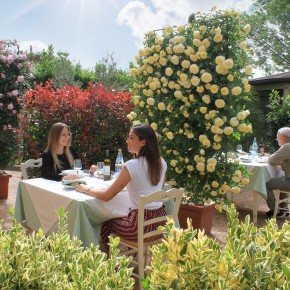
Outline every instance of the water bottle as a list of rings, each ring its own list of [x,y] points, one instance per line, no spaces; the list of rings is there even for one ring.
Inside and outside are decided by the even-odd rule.
[[[120,149],[118,149],[118,152],[115,164],[115,172],[117,175],[121,172],[124,162],[123,156],[122,154],[122,150]]]
[[[256,137],[255,137],[251,146],[251,153],[252,159],[255,159],[253,160],[257,159],[258,155],[258,148],[257,144]]]

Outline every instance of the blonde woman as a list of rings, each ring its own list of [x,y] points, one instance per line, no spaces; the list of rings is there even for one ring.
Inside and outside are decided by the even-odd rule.
[[[42,177],[52,180],[59,181],[63,179],[75,179],[78,177],[74,175],[65,176],[59,175],[62,170],[72,169],[74,164],[74,159],[79,158],[76,152],[71,146],[71,135],[70,128],[66,124],[62,123],[56,123],[51,127],[48,138],[47,146],[46,150],[42,153],[42,165],[41,169]]]

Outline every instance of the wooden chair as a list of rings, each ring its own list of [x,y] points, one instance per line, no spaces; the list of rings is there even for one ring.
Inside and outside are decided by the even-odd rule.
[[[282,210],[285,209],[280,206],[281,203],[286,203],[290,204],[290,190],[284,189],[276,189],[278,190],[273,190],[273,191],[275,198],[275,205],[274,209],[273,218],[277,218],[276,217],[278,213],[278,210]],[[280,193],[282,192],[287,194],[286,198],[282,199],[280,199]]]
[[[152,245],[157,244],[162,242],[163,237],[160,238],[164,231],[159,229],[152,231],[144,233],[144,228],[149,225],[159,222],[167,221],[167,218],[171,218],[176,221],[180,205],[184,191],[184,189],[179,189],[173,188],[167,191],[159,191],[151,194],[147,196],[140,196],[140,200],[138,212],[138,236],[137,241],[133,241],[120,237],[120,251],[119,255],[137,255],[137,260],[133,259],[132,264],[138,266],[138,272],[131,274],[138,278],[144,278],[145,273],[149,255],[149,250]],[[164,203],[170,200],[174,200],[174,206],[172,212],[162,217],[155,218],[150,220],[144,221],[144,213],[145,205],[152,202],[162,202]],[[151,238],[151,240],[153,236],[153,241],[146,242],[146,239]],[[114,234],[115,238],[117,236]],[[141,284],[139,284],[141,289]]]
[[[40,159],[30,159],[23,163],[22,162],[20,166],[21,170],[23,179],[28,179],[27,170],[28,168],[32,168],[41,167],[42,165],[42,158],[38,158]]]

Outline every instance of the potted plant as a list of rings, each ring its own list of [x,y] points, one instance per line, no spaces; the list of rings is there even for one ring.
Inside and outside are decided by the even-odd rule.
[[[135,80],[134,87],[134,102],[136,106],[133,112],[127,116],[135,124],[142,122],[150,124],[157,134],[161,145],[162,154],[168,163],[167,179],[172,186],[182,187],[186,189],[187,194],[183,202],[188,205],[200,205],[204,206],[214,202],[217,209],[222,210],[227,203],[226,192],[238,193],[243,185],[249,182],[246,171],[238,165],[235,154],[231,154],[242,136],[253,131],[246,117],[251,113],[246,107],[250,101],[250,86],[247,79],[252,73],[249,56],[250,50],[247,46],[246,37],[250,29],[250,25],[243,25],[239,13],[232,11],[218,11],[214,9],[209,14],[198,13],[190,16],[188,24],[184,26],[174,27],[166,27],[161,33],[149,32],[145,35],[144,47],[136,58],[136,65],[130,71]]]
[[[19,121],[18,116],[21,107],[20,98],[22,91],[26,88],[27,84],[26,80],[32,77],[30,71],[32,67],[29,63],[26,62],[26,54],[19,53],[18,46],[16,41],[0,40],[0,73],[1,71],[0,80],[0,146],[1,150],[0,159],[0,198],[7,198],[8,194],[8,184],[10,175],[6,172],[4,170],[18,151],[20,132],[18,127]]]

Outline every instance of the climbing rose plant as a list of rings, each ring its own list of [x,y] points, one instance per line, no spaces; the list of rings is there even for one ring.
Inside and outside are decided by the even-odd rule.
[[[250,85],[247,78],[252,75],[252,69],[249,63],[249,50],[246,39],[250,29],[250,25],[243,25],[238,12],[213,10],[208,14],[197,13],[191,16],[187,25],[176,27],[166,27],[161,34],[149,32],[145,36],[144,47],[136,58],[136,66],[131,69],[131,75],[135,78],[134,89],[135,94],[134,98],[135,108],[127,117],[135,124],[144,123],[150,124],[157,134],[160,142],[162,153],[168,164],[167,180],[174,186],[187,188],[187,203],[207,203],[214,200],[219,208],[226,202],[225,193],[230,192],[238,193],[249,181],[245,170],[239,166],[235,154],[230,154],[238,140],[246,134],[252,132],[252,127],[246,119],[250,112],[246,107],[250,101]]]

